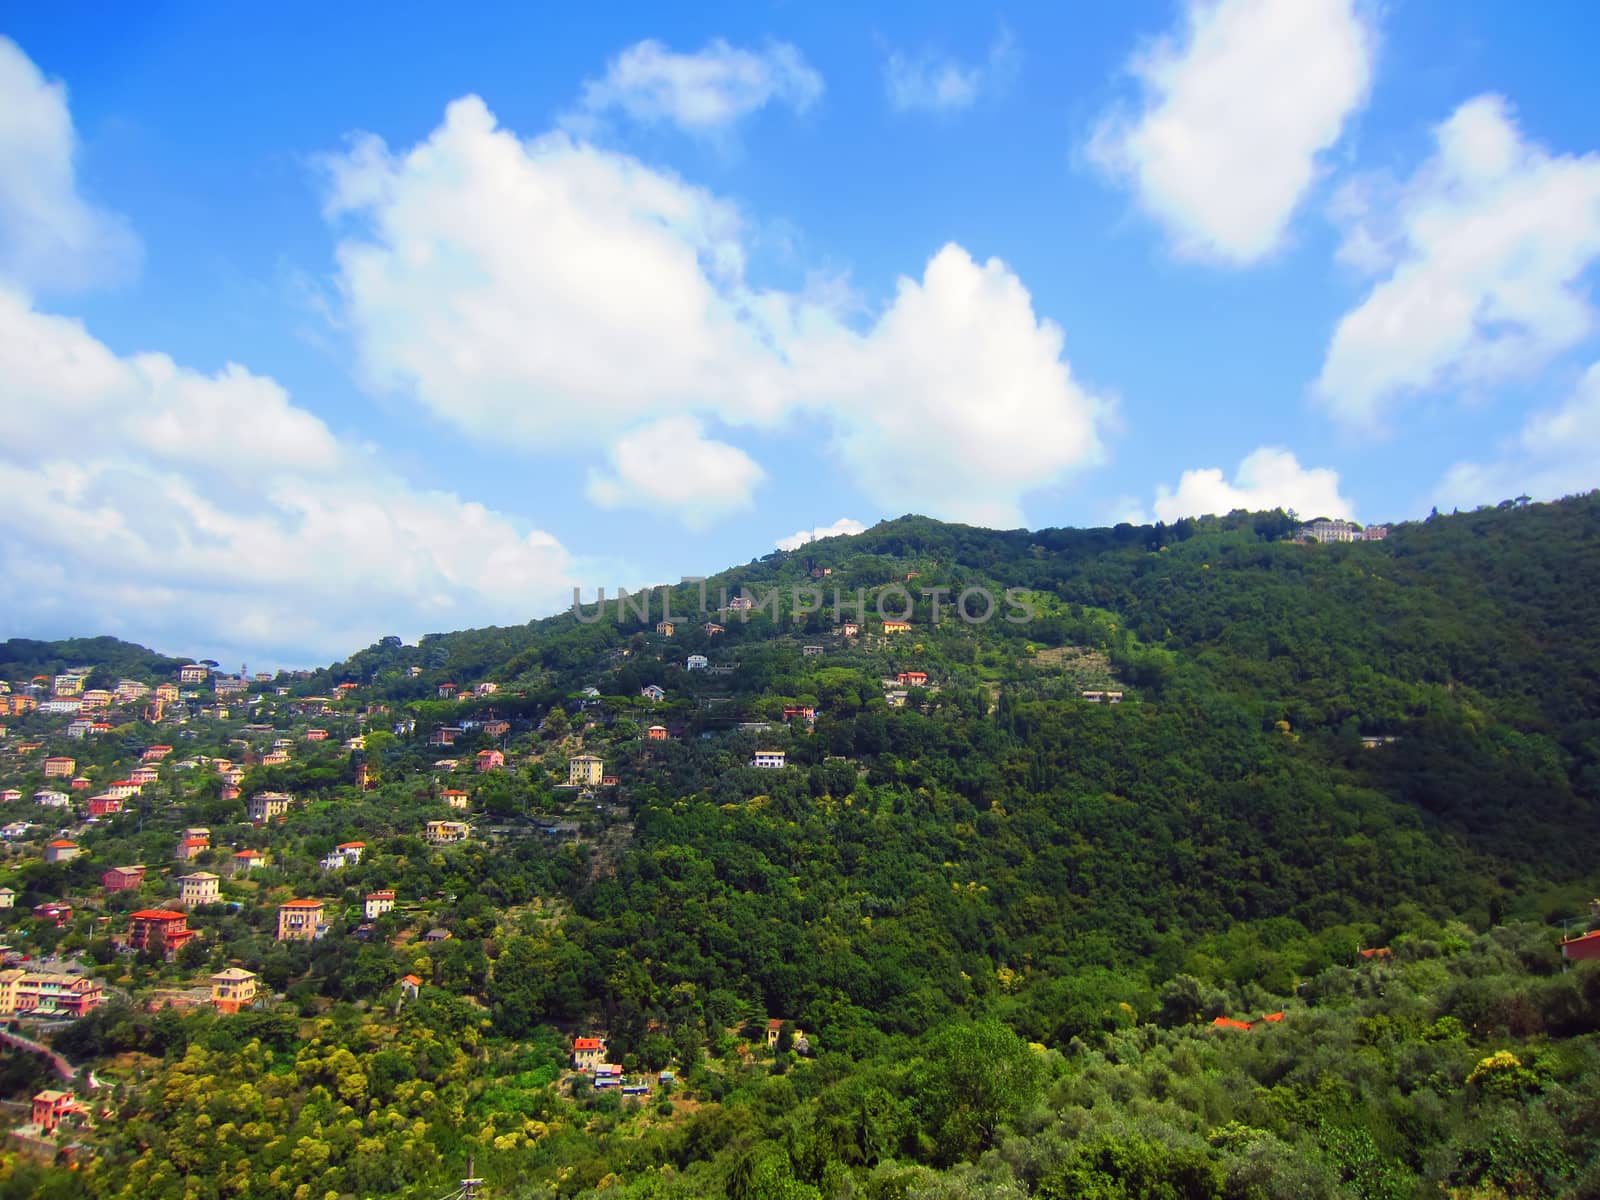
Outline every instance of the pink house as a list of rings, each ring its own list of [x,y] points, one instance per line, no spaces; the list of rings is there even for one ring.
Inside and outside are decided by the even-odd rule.
[[[108,893],[127,890],[135,890],[143,884],[146,869],[142,866],[112,867],[101,874],[102,888]]]
[[[505,757],[501,751],[493,749],[486,749],[477,753],[476,770],[481,773],[505,767]]]

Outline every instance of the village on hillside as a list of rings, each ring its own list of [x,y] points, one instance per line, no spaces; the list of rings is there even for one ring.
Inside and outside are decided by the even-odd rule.
[[[929,627],[875,613],[751,641],[741,635],[753,601],[740,594],[704,618],[649,621],[597,661],[592,679],[547,708],[511,679],[457,678],[447,663],[398,662],[423,651],[385,639],[397,661],[378,678],[344,678],[333,672],[226,673],[213,661],[182,662],[169,672],[116,676],[90,663],[0,683],[0,1022],[43,1037],[112,1003],[154,1012],[206,1008],[221,1015],[278,1010],[309,1016],[329,1002],[313,954],[331,947],[376,1003],[401,1006],[434,987],[480,1002],[490,969],[484,945],[502,924],[559,925],[562,902],[551,894],[498,905],[471,888],[488,855],[536,855],[595,876],[613,868],[632,835],[631,785],[688,739],[716,746],[734,771],[837,771],[853,781],[858,767],[815,735],[829,701],[928,710],[941,702],[941,668],[918,639]],[[683,1059],[610,1062],[605,1028],[572,1028],[564,1090],[642,1096],[671,1089]],[[59,1058],[59,1086],[41,1091],[15,1138],[43,1152],[78,1145],[94,1116],[94,1083]],[[1124,702],[1105,655],[1086,648],[1028,648],[1040,672],[1087,706]],[[813,1037],[780,1014],[755,1015],[729,1028],[744,1053],[809,1055]],[[805,683],[793,695],[772,684],[774,662],[785,662]],[[902,593],[919,578],[915,570],[891,582]],[[376,800],[396,798],[375,818]]]
[[[811,610],[749,630],[764,602],[741,590],[712,611],[660,617],[643,607],[590,662],[505,677],[453,665],[437,645],[406,646],[394,637],[325,672],[226,673],[211,659],[122,675],[88,662],[0,683],[0,1018],[25,1038],[49,1034],[112,1003],[150,1012],[208,1009],[220,1016],[275,1011],[311,1016],[340,996],[398,1008],[435,988],[484,1005],[497,930],[558,929],[564,917],[559,891],[509,896],[478,887],[495,855],[540,860],[552,879],[575,872],[594,880],[612,870],[631,842],[638,780],[671,764],[688,741],[710,748],[730,772],[812,772],[815,792],[846,792],[862,767],[827,735],[829,708],[924,711],[967,702],[989,712],[1019,677],[1032,692],[1108,708],[1133,699],[1105,648],[1127,641],[1110,613],[1077,612],[1082,645],[1011,630],[1013,651],[979,653],[962,621],[930,622],[925,601],[948,603],[935,563],[877,583],[910,604],[902,616],[874,601],[842,614]],[[700,1051],[609,1056],[604,1021],[573,1021],[564,1058],[563,1092],[573,1096],[611,1089],[631,1098],[667,1092]],[[45,1153],[76,1144],[94,1117],[93,1083],[57,1055],[58,1087],[41,1090],[15,1137]],[[782,1013],[748,1013],[728,1029],[741,1053],[809,1055],[815,1039]],[[1300,527],[1295,539],[1307,543],[1381,539],[1387,531],[1322,520]],[[807,560],[802,578],[821,588],[833,569]]]

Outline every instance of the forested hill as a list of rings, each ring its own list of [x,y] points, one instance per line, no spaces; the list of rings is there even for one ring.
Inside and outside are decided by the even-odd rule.
[[[8,942],[83,954],[120,1000],[54,1034],[54,1047],[110,1084],[92,1163],[72,1171],[0,1159],[0,1197],[438,1197],[474,1163],[490,1194],[517,1200],[1275,1200],[1600,1197],[1600,962],[1563,966],[1558,919],[1582,930],[1600,886],[1600,495],[1395,525],[1386,540],[1296,545],[1286,513],[1246,514],[1170,526],[995,532],[906,517],[656,593],[512,627],[383,640],[308,678],[255,683],[224,706],[201,690],[147,726],[132,714],[111,739],[66,743],[58,715],[28,713],[11,736],[54,738],[106,779],[122,777],[145,745],[183,745],[129,809],[80,827],[85,855],[62,863],[13,858]],[[271,856],[183,915],[199,933],[175,954],[120,954],[101,923],[172,902],[170,878],[153,868],[138,892],[101,892],[110,865],[167,862],[196,826],[215,837],[195,863],[219,871],[244,846]],[[233,965],[259,977],[258,1010],[145,1010]],[[326,905],[323,937],[283,941],[275,922],[290,898]],[[598,1037],[621,1075],[574,1071],[575,1037]],[[66,929],[33,907],[63,899],[79,908]],[[263,792],[284,806],[252,825],[245,806]],[[232,788],[204,760],[243,764]]]
[[[586,625],[570,614],[517,627],[432,635],[413,648],[390,638],[311,681],[314,691],[342,681],[373,682],[397,699],[433,697],[440,681],[499,680],[531,714],[547,712],[586,685],[617,695],[671,680],[684,729],[695,733],[770,709],[775,696],[821,697],[820,749],[855,750],[857,725],[879,721],[878,674],[926,668],[942,690],[913,728],[944,728],[969,693],[999,700],[989,731],[1004,730],[1014,751],[1044,762],[1049,741],[1084,719],[1202,725],[1203,736],[1183,735],[1202,770],[1204,746],[1232,731],[1288,766],[1382,795],[1427,819],[1429,829],[1536,872],[1563,878],[1592,869],[1600,799],[1600,638],[1593,615],[1600,590],[1600,493],[1552,504],[1510,506],[1395,526],[1386,541],[1323,545],[1288,542],[1295,523],[1281,512],[1093,530],[992,531],[909,516],[726,571],[703,584],[709,608],[745,589],[761,600],[776,589],[784,611],[709,617],[727,626],[714,642],[700,629],[701,587],[673,588],[670,611],[694,618],[643,651],[663,607],[659,590],[643,618],[608,601],[604,620]],[[878,628],[876,597],[893,584],[908,589],[915,601],[911,633],[891,643],[872,638],[807,661],[796,642],[830,636],[861,588],[867,595],[866,631]],[[1070,665],[1099,655],[1143,712],[1091,718],[1081,710]],[[986,625],[955,620],[949,605],[968,587],[1026,589],[1038,614],[1028,623],[1007,623],[1003,604]],[[687,655],[739,660],[739,673],[710,687],[680,671]],[[823,612],[794,617],[795,588],[817,587]],[[713,713],[695,705],[707,690],[733,701]],[[943,621],[933,628],[929,592],[942,588]],[[1362,753],[1362,737],[1395,738],[1379,753]],[[597,614],[592,589],[583,597],[589,619]],[[885,611],[898,611],[905,597],[886,596]]]
[[[0,679],[26,679],[36,675],[53,675],[89,667],[90,675],[86,682],[89,687],[112,686],[119,677],[130,677],[145,683],[171,678],[179,666],[191,660],[171,658],[139,645],[108,636],[96,636],[47,641],[13,637],[0,643]]]

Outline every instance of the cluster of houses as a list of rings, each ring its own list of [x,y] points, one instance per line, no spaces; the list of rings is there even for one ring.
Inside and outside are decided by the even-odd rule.
[[[298,743],[328,743],[331,730],[314,724],[292,736],[261,718],[289,714],[292,727],[343,710],[359,685],[339,684],[333,696],[294,697],[287,687],[254,687],[273,678],[216,675],[206,663],[182,665],[174,681],[154,685],[123,679],[115,689],[88,688],[89,669],[16,683],[0,681],[0,712],[37,724],[31,714],[68,718],[63,724],[33,740],[14,739],[0,722],[0,784],[7,775],[43,779],[45,787],[0,786],[0,805],[21,805],[25,799],[81,824],[34,842],[35,824],[21,820],[0,827],[0,836],[14,847],[32,841],[38,858],[49,864],[72,864],[89,853],[78,839],[97,822],[114,816],[163,784],[172,785],[186,772],[215,775],[222,800],[243,800],[247,820],[262,830],[281,824],[298,803],[289,792],[263,789],[245,798],[239,794],[247,769],[290,764]],[[155,954],[169,963],[203,934],[190,926],[191,913],[224,900],[224,873],[241,880],[270,862],[267,851],[249,846],[214,848],[211,829],[192,825],[172,837],[172,876],[141,864],[108,865],[98,872],[103,897],[138,892],[159,877],[171,888],[166,898],[118,917],[98,915],[114,946],[130,954]],[[41,970],[13,951],[0,972],[0,1017],[79,1018],[105,1002],[105,986],[83,970]],[[234,1012],[258,1002],[257,976],[237,965],[213,973],[208,984],[156,996],[151,1003],[208,1003],[220,1012]],[[156,723],[176,736],[134,752],[135,762],[108,773],[104,749],[67,750],[68,744],[102,737],[135,721]],[[323,937],[331,926],[323,899],[294,898],[277,905],[274,935],[285,942]],[[240,721],[231,757],[180,754],[175,748],[196,716]],[[29,913],[38,922],[61,930],[72,924],[76,905],[105,913],[90,896],[35,903]],[[322,870],[334,875],[363,861],[364,841],[341,841],[321,859]],[[461,820],[439,819],[419,831],[428,842],[443,846],[470,838],[472,826]],[[365,896],[366,927],[396,906],[395,891],[378,889]],[[504,768],[505,756],[500,750],[487,750],[476,759],[479,772]],[[442,798],[451,808],[466,808],[467,792],[448,788]],[[17,889],[0,885],[0,911],[17,907]],[[460,696],[492,696],[498,685],[486,683],[461,691]],[[364,748],[359,734],[344,744],[352,754]],[[387,706],[371,704],[358,720],[387,711]],[[201,857],[218,870],[201,870],[194,860]]]
[[[0,714],[21,717],[40,740],[11,740],[0,723],[0,785],[0,806],[27,802],[62,813],[63,828],[53,836],[28,836],[38,827],[22,821],[0,827],[0,839],[34,846],[45,863],[71,865],[97,845],[93,825],[133,809],[148,815],[180,778],[203,779],[223,801],[238,801],[255,833],[242,827],[239,841],[270,842],[271,832],[292,818],[300,803],[280,778],[245,795],[247,771],[296,765],[297,755],[324,762],[356,716],[357,731],[342,745],[352,755],[357,787],[370,787],[363,730],[374,717],[407,739],[419,734],[414,716],[387,717],[388,705],[361,703],[358,683],[340,683],[326,695],[298,696],[278,678],[220,674],[208,663],[182,665],[176,679],[152,685],[125,678],[113,688],[88,688],[89,671],[73,671],[0,688]],[[103,897],[134,892],[149,906],[100,908],[93,896],[70,895],[30,905],[34,919],[66,930],[74,920],[74,904],[104,914],[96,917],[118,950],[171,962],[206,936],[190,924],[197,911],[254,894],[239,883],[270,862],[267,849],[214,841],[212,829],[194,824],[170,834],[171,856],[164,868],[134,863],[96,864]],[[447,812],[427,820],[417,832],[431,846],[446,847],[474,838],[469,788],[443,785],[509,769],[505,740],[513,727],[484,703],[499,687],[487,681],[469,686],[446,681],[432,688],[436,698],[467,704],[425,734],[430,746],[474,745],[473,751],[435,761],[431,794]],[[105,986],[84,971],[38,971],[23,963],[0,972],[0,1016],[73,1018],[92,1011],[106,1000]],[[264,999],[255,973],[230,965],[195,986],[160,996],[165,1005],[208,1004],[221,1013],[235,1013]],[[344,902],[299,895],[276,902],[272,934],[285,943],[322,939],[344,914]],[[604,1037],[576,1040],[572,1064],[598,1087],[645,1093],[652,1085],[607,1060]],[[565,762],[566,785],[581,791],[619,786],[601,755],[587,752],[581,748]],[[342,891],[335,877],[363,863],[367,842],[347,839],[320,856],[331,894]],[[162,742],[125,752],[116,766],[104,740],[136,720],[157,726]],[[926,670],[907,667],[882,680],[889,704],[901,706],[914,691],[938,689]],[[393,888],[366,891],[357,938],[398,907]],[[712,676],[738,668],[713,651],[686,655],[683,670]],[[197,718],[227,723],[201,732],[216,739],[222,753],[183,753]],[[747,764],[757,770],[786,770],[789,751],[758,743]],[[814,730],[819,713],[814,703],[783,703],[782,723]],[[682,736],[663,721],[653,721],[639,735],[647,747]],[[650,682],[639,693],[652,706],[668,701],[667,687]],[[910,632],[911,621],[891,618],[880,625],[889,637]],[[844,621],[835,630],[847,642],[862,636],[862,622]],[[707,620],[699,626],[708,639],[725,635],[726,626]],[[1090,702],[1119,703],[1121,692],[1084,693]],[[16,890],[0,885],[0,911],[16,905]],[[668,620],[657,625],[658,636],[671,638],[682,623]],[[748,733],[771,730],[768,721],[746,721],[738,727]],[[574,822],[551,821],[545,833],[569,833]],[[767,1045],[776,1047],[782,1022],[769,1023]],[[401,993],[414,995],[422,980],[407,975]],[[749,610],[749,597],[734,597],[726,611]],[[52,1109],[45,1123],[53,1129],[70,1115]],[[825,644],[801,645],[805,657],[825,654]],[[582,707],[600,699],[598,688],[583,689]],[[431,943],[451,936],[438,928],[423,939]],[[36,722],[31,713],[64,718],[61,722]],[[480,749],[481,734],[501,743]],[[82,863],[71,873],[81,888]]]

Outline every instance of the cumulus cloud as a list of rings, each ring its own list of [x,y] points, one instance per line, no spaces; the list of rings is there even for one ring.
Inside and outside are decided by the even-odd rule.
[[[830,537],[860,534],[867,527],[861,522],[849,517],[841,517],[830,525],[806,530],[800,530],[789,536],[777,539],[775,544],[778,549],[786,551],[793,551],[810,542]]]
[[[623,436],[610,450],[611,472],[591,471],[587,489],[590,499],[605,508],[632,507],[672,511],[693,528],[702,528],[717,517],[737,509],[749,507],[754,489],[765,476],[761,468],[738,447],[706,437],[701,423],[690,415],[675,415],[660,420]]]
[[[41,290],[72,291],[121,280],[137,268],[141,247],[121,217],[90,204],[80,193],[75,168],[77,140],[63,84],[47,80],[14,42],[0,36],[0,283],[32,292]]]
[[[1440,507],[1476,506],[1526,494],[1538,500],[1552,499],[1600,488],[1600,362],[1590,366],[1569,398],[1558,406],[1531,414],[1517,435],[1502,446],[1500,456],[1488,462],[1463,462],[1453,465],[1435,490],[1434,501]]]
[[[1292,216],[1317,176],[1318,156],[1336,144],[1349,118],[1365,103],[1371,82],[1376,37],[1359,0],[1188,0],[1181,32],[1161,38],[1134,56],[1128,68],[1141,87],[1136,112],[1116,111],[1102,119],[1091,142],[1091,155],[1107,172],[1131,186],[1144,210],[1164,227],[1181,255],[1241,266],[1263,259],[1282,244]]]
[[[1354,505],[1341,493],[1338,472],[1328,468],[1302,468],[1295,455],[1283,448],[1261,447],[1245,457],[1230,482],[1221,468],[1186,469],[1175,488],[1159,485],[1153,506],[1155,519],[1168,524],[1187,517],[1226,514],[1237,509],[1257,511],[1281,508],[1297,512],[1302,518],[1318,517],[1351,518],[1355,515]],[[1133,513],[1123,518],[1137,524],[1149,522],[1143,513]]]
[[[894,50],[885,62],[884,84],[891,107],[897,111],[952,111],[970,108],[983,94],[991,94],[1009,85],[1018,70],[1018,53],[1010,33],[1002,30],[993,43],[986,58],[977,63],[965,63],[950,56],[929,52],[913,55]]]
[[[1001,527],[1023,524],[1020,496],[1057,479],[1067,467],[1099,463],[1103,452],[1098,429],[1110,402],[1080,385],[1063,356],[1064,336],[1058,325],[1035,316],[1030,295],[1017,277],[997,258],[981,264],[953,243],[935,254],[920,280],[901,278],[893,303],[865,335],[837,327],[802,340],[790,348],[804,394],[833,411],[837,449],[862,490],[883,511],[918,511],[968,523]]]
[[[865,492],[883,507],[982,522],[1018,523],[1022,496],[1098,459],[1106,401],[1076,380],[1064,356],[1063,331],[1037,315],[1023,283],[998,259],[980,263],[958,245],[939,249],[918,278],[902,278],[892,304],[859,330],[826,292],[761,289],[748,282],[745,224],[734,205],[666,173],[557,131],[526,141],[499,127],[481,100],[471,97],[450,104],[443,124],[419,145],[399,153],[368,137],[329,161],[329,216],[348,225],[336,255],[345,320],[354,334],[363,378],[375,387],[403,390],[443,420],[481,439],[546,453],[553,445],[611,452],[612,471],[598,474],[590,496],[612,504],[645,496],[618,456],[626,438],[633,462],[647,459],[635,431],[673,416],[772,429],[803,416],[825,435]],[[685,488],[681,505],[701,520],[716,506]],[[722,466],[752,483],[748,466],[722,453]]]
[[[1313,393],[1335,418],[1353,430],[1381,430],[1386,410],[1409,395],[1438,388],[1474,389],[1536,368],[1590,334],[1596,322],[1582,279],[1600,254],[1600,155],[1555,155],[1522,136],[1503,97],[1484,95],[1467,102],[1435,130],[1436,149],[1410,180],[1397,184],[1362,179],[1342,192],[1336,212],[1345,225],[1344,261],[1383,275],[1358,306],[1339,320]]]
[[[737,48],[718,38],[696,53],[679,53],[652,39],[630,46],[610,62],[605,76],[585,83],[580,116],[592,119],[616,111],[640,123],[670,123],[690,133],[718,132],[770,103],[780,103],[802,113],[818,101],[824,90],[824,80],[795,45],[773,41],[760,51]],[[581,130],[588,123],[580,118],[574,125]]]
[[[0,292],[0,378],[5,379],[9,437],[0,442],[0,576],[26,582],[7,597],[13,626],[118,633],[171,649],[290,662],[337,657],[388,632],[407,635],[492,621],[517,622],[558,607],[570,593],[571,558],[554,538],[450,493],[415,488],[385,467],[370,449],[349,445],[270,380],[234,365],[208,376],[157,354],[118,356],[74,320],[41,312],[17,294]]]

